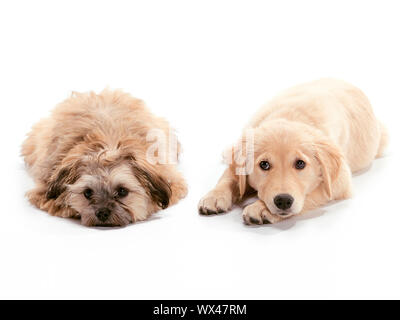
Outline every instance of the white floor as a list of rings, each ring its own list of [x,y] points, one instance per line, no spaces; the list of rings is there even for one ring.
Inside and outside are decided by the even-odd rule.
[[[198,168],[203,174],[190,172],[190,165],[185,166],[191,191],[187,198],[177,205],[157,214],[149,221],[119,229],[85,228],[75,221],[52,217],[29,206],[22,195],[28,186],[28,179],[21,164],[9,167],[9,176],[16,180],[19,190],[4,203],[0,237],[1,249],[0,298],[179,298],[202,298],[207,299],[220,298],[251,299],[273,298],[399,298],[400,268],[399,246],[400,242],[400,213],[396,201],[398,197],[396,183],[399,179],[399,156],[388,156],[376,161],[370,170],[354,178],[356,194],[352,200],[340,202],[280,224],[249,227],[242,223],[240,207],[228,214],[207,217],[199,216],[196,211],[196,204],[199,198],[208,188],[207,180],[217,169],[206,172],[206,167]]]
[[[0,25],[2,46],[0,64],[0,131],[2,142],[0,197],[0,298],[67,298],[198,299],[337,298],[400,298],[400,228],[399,191],[400,171],[399,136],[399,45],[395,40],[400,26],[395,5],[337,2],[332,8],[317,1],[258,4],[207,1],[194,5],[184,1],[162,2],[97,2],[93,4],[71,1],[61,2],[26,1],[23,6],[11,3],[0,5]],[[336,203],[280,224],[250,227],[243,224],[239,207],[229,214],[207,217],[197,215],[197,202],[216,182],[223,169],[220,159],[222,150],[236,139],[245,123],[258,107],[282,89],[294,84],[325,76],[342,78],[361,87],[370,98],[377,114],[390,130],[391,143],[385,157],[375,161],[368,171],[354,177],[355,195],[353,199]],[[148,221],[119,229],[85,228],[76,221],[52,217],[30,206],[23,195],[32,185],[19,156],[20,145],[32,124],[47,114],[54,105],[67,97],[71,91],[100,90],[106,86],[123,89],[145,100],[154,112],[167,118],[177,130],[184,149],[181,166],[190,188],[188,196],[179,204],[157,214]]]

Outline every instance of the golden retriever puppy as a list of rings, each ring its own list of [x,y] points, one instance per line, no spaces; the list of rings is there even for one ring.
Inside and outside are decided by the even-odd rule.
[[[91,226],[124,226],[132,222],[144,220],[153,213],[175,203],[186,195],[187,191],[186,183],[176,167],[179,145],[173,132],[166,121],[153,115],[141,101],[119,91],[105,90],[99,94],[91,93],[73,93],[71,97],[57,106],[50,117],[42,120],[34,126],[23,145],[22,152],[26,165],[36,184],[35,188],[27,193],[30,203],[54,216],[81,218],[82,225]],[[171,142],[166,147],[166,141]],[[155,137],[160,139],[154,142]]]
[[[342,81],[330,79],[322,79],[291,88],[273,99],[255,115],[245,129],[241,139],[232,149],[225,158],[229,165],[214,189],[201,199],[199,205],[199,212],[203,214],[226,212],[246,194],[256,191],[259,200],[245,207],[243,213],[245,224],[275,223],[287,218],[318,207],[332,200],[348,199],[352,193],[351,174],[369,166],[374,159],[382,154],[387,142],[387,132],[375,116],[367,97],[357,88]]]

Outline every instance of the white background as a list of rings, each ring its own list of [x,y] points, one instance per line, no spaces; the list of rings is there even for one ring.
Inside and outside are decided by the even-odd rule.
[[[400,298],[400,272],[399,147],[400,9],[398,1],[70,1],[2,1],[0,5],[0,73],[1,141],[0,298],[70,298],[197,299],[338,298]],[[385,157],[374,162],[370,170],[354,178],[355,194],[354,199],[337,203],[280,224],[252,227],[243,225],[240,208],[222,216],[204,217],[197,214],[197,202],[216,182],[223,169],[221,154],[224,148],[235,141],[247,120],[266,101],[281,90],[298,83],[328,76],[343,79],[356,84],[369,96],[377,115],[390,129],[391,143]],[[75,221],[52,217],[28,204],[23,194],[33,185],[19,155],[21,143],[32,124],[48,114],[55,104],[68,97],[71,91],[100,90],[107,86],[121,88],[146,101],[154,113],[165,116],[177,130],[184,149],[181,166],[190,187],[188,197],[177,205],[155,215],[148,221],[120,229],[85,228]]]

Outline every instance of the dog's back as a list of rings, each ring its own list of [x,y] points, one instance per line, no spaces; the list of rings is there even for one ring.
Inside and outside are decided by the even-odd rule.
[[[246,128],[254,128],[261,126],[268,125],[268,121],[276,119],[284,119],[296,122],[301,122],[319,129],[340,147],[353,173],[368,166],[374,158],[381,155],[386,144],[387,136],[386,131],[376,118],[367,98],[360,89],[343,81],[332,79],[322,79],[299,85],[289,89],[274,98],[257,112]]]
[[[166,121],[153,115],[142,101],[120,91],[105,90],[99,94],[91,93],[73,93],[71,97],[58,105],[53,111],[51,116],[38,122],[32,129],[22,146],[22,155],[29,171],[36,182],[46,182],[51,174],[55,166],[59,164],[68,152],[78,144],[91,135],[96,135],[106,148],[114,148],[124,136],[135,136],[145,144],[148,131],[154,127],[168,132],[169,126]]]

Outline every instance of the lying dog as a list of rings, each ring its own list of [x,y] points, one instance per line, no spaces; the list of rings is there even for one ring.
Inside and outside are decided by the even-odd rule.
[[[351,173],[367,168],[375,158],[381,155],[387,143],[387,132],[375,117],[369,102],[365,95],[356,87],[341,81],[330,79],[323,79],[294,87],[274,98],[256,114],[246,128],[239,142],[232,150],[227,157],[229,165],[214,189],[201,199],[199,205],[199,212],[203,214],[226,212],[247,193],[256,191],[259,200],[245,207],[242,215],[246,224],[275,223],[287,218],[318,207],[332,200],[348,199],[352,193]]]
[[[153,130],[158,130],[166,135],[173,134],[167,122],[153,115],[141,101],[119,91],[106,90],[97,95],[93,93],[83,94],[75,93],[68,99],[56,107],[51,116],[35,125],[22,147],[22,153],[29,171],[33,176],[36,187],[27,194],[31,203],[55,216],[81,218],[82,225],[91,226],[124,226],[131,222],[144,220],[153,213],[175,203],[186,195],[187,191],[186,183],[174,164],[149,163],[147,150],[153,146],[147,134]],[[174,151],[176,156],[179,150],[179,145]]]

